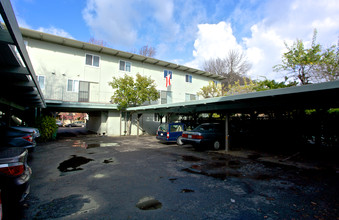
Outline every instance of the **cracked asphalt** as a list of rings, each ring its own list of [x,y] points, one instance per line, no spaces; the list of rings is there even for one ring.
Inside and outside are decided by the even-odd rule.
[[[22,207],[19,218],[26,219],[161,219],[338,219],[338,172],[334,168],[309,169],[259,160],[255,157],[242,157],[210,151],[200,152],[195,150],[190,146],[181,146],[159,143],[154,136],[106,137],[88,134],[79,128],[61,128],[61,132],[69,131],[74,132],[61,134],[57,141],[38,145],[28,162],[34,172],[31,181],[31,191]]]

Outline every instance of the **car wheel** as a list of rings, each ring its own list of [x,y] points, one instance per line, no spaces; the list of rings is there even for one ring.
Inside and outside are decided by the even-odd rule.
[[[221,146],[219,141],[218,140],[214,142],[213,145],[213,149],[215,150],[219,150]]]
[[[176,145],[181,145],[179,146],[183,145],[182,138],[182,136],[179,136],[177,139],[176,143],[178,144]]]

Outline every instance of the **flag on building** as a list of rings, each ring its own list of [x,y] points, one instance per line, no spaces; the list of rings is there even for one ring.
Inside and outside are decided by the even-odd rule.
[[[166,80],[166,87],[167,87],[171,85],[170,78],[171,80],[171,73],[169,73],[168,75],[167,73]]]

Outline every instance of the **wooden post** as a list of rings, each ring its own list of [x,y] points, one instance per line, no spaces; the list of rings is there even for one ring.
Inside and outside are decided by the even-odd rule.
[[[225,139],[226,137],[225,144],[225,151],[228,152],[229,150],[229,115],[227,112],[225,120]]]

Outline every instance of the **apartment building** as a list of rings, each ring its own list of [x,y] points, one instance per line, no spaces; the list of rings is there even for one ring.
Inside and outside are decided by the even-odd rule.
[[[197,95],[197,92],[211,80],[219,83],[222,77],[204,71],[156,59],[101,46],[27,29],[21,28],[22,35],[29,55],[42,91],[48,107],[48,103],[54,102],[80,104],[83,106],[85,103],[98,105],[117,104],[110,101],[114,91],[109,84],[113,79],[113,77],[123,77],[125,74],[133,77],[138,73],[144,76],[150,77],[155,81],[156,87],[160,94],[159,100],[148,104],[154,105],[185,102],[202,98]],[[124,126],[118,126],[121,121],[121,113],[115,110],[93,112],[89,119],[88,128],[99,133],[105,133],[109,135],[119,135],[124,134]],[[154,117],[143,115],[143,125],[148,128],[141,128],[143,131],[152,132],[160,122],[154,121]],[[134,126],[131,134],[135,134],[136,129],[141,129]],[[152,125],[147,125],[147,122]]]

